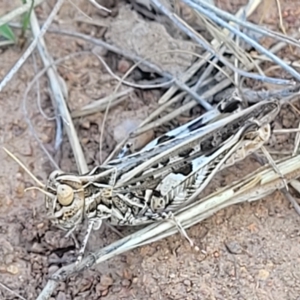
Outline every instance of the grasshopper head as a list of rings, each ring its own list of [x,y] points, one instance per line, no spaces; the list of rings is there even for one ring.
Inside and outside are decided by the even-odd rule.
[[[54,225],[62,228],[67,230],[72,228],[79,223],[82,219],[84,214],[85,200],[85,194],[83,186],[81,182],[75,175],[71,175],[65,174],[59,171],[53,171],[50,175],[47,183],[45,189],[45,205],[47,212],[48,216]]]

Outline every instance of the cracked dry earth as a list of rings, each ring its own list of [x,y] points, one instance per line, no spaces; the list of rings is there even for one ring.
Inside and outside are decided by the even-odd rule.
[[[254,203],[245,203],[227,208],[188,230],[188,234],[198,247],[199,251],[191,249],[189,243],[178,234],[158,242],[128,252],[73,277],[67,282],[61,283],[53,295],[52,299],[193,299],[257,299],[261,300],[300,299],[300,218],[280,193],[276,192],[272,195]],[[18,299],[13,293],[5,289],[3,285],[27,299],[35,299],[46,284],[48,276],[57,270],[72,253],[74,241],[65,238],[60,230],[51,227],[44,215],[42,194],[31,191],[24,194],[24,189],[35,184],[21,168],[1,150],[0,195],[0,299]],[[24,90],[35,74],[32,57],[25,64],[0,95],[0,132],[1,146],[5,146],[21,159],[28,168],[39,178],[44,181],[53,169],[44,153],[39,147],[25,118],[22,109]],[[82,118],[76,118],[74,122],[90,168],[95,166],[115,148],[114,129],[120,124],[122,119],[142,119],[153,110],[160,95],[159,91],[135,91],[123,102],[110,110],[104,135],[104,142],[101,158],[99,151],[99,134],[104,114],[99,113]],[[57,69],[66,82],[69,90],[69,107],[72,112],[93,100],[107,95],[117,86],[98,61],[91,55],[86,55],[81,58],[68,61]],[[39,138],[52,154],[55,131],[54,122],[45,120],[38,109],[36,92],[31,92],[27,100],[27,111]],[[56,58],[84,49],[90,49],[90,44],[64,36],[50,34],[45,36],[50,53]],[[243,162],[218,174],[206,192],[213,191],[219,186],[223,186],[252,171],[259,166],[252,156]],[[16,46],[0,49],[1,61],[0,75],[1,79],[23,52]],[[88,246],[89,251],[108,244],[118,239],[117,235],[108,228],[92,233]],[[66,136],[64,136],[62,152],[54,156],[63,170],[76,172],[76,165]],[[299,116],[295,115],[289,107],[285,107],[275,122],[275,128],[289,128],[298,126]],[[281,151],[292,150],[294,135],[281,135],[272,138],[269,146]],[[40,83],[41,106],[48,116],[53,116],[47,83],[44,78]],[[128,62],[108,53],[107,60],[121,75],[128,69]],[[68,2],[58,17],[63,20],[70,20],[73,7]],[[17,5],[18,1],[5,1],[0,4],[0,15]],[[50,10],[49,6],[43,4],[37,11],[38,18],[44,21]],[[90,31],[91,27],[76,24],[68,25],[78,31]],[[82,10],[91,13],[91,7],[81,1],[75,1]],[[292,4],[284,1],[282,9],[290,12],[293,8]],[[218,4],[227,10],[233,9],[224,1]],[[92,27],[96,36],[101,34],[96,27]],[[114,9],[115,1],[109,1]],[[65,254],[61,249],[70,249]],[[92,16],[99,19],[99,15]]]

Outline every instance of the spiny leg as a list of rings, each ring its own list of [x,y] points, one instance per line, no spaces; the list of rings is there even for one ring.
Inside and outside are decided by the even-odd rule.
[[[99,229],[100,228],[102,224],[102,220],[89,220],[88,226],[83,240],[80,248],[78,252],[78,255],[75,264],[78,264],[82,259],[84,255],[85,249],[90,235],[92,230],[94,227],[95,225],[95,229]]]
[[[286,191],[289,191],[288,187],[287,182],[283,175],[277,166],[275,162],[269,153],[263,145],[261,148],[261,149],[263,153],[266,157],[269,163],[277,174],[280,176],[284,183],[284,184]]]
[[[265,148],[266,147],[262,146],[261,149],[267,159],[269,163],[273,168],[276,173],[282,178],[284,184],[284,188],[283,188],[280,190],[285,197],[292,205],[298,214],[300,215],[300,206],[290,193],[289,190],[287,182],[283,175],[278,168],[276,164],[269,153]],[[292,186],[294,187],[293,184]]]

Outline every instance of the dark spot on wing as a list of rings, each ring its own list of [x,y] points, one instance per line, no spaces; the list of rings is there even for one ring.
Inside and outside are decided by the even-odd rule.
[[[187,164],[184,165],[186,166],[182,166],[182,167],[178,169],[173,171],[174,174],[181,174],[185,176],[189,175],[192,171],[192,165],[191,163],[187,163]]]
[[[157,141],[157,144],[160,144],[173,139],[176,137],[174,136],[162,135],[164,136],[159,137]]]
[[[194,149],[192,148],[188,148],[190,149],[187,149],[178,153],[179,158],[180,157],[184,157],[184,158],[188,157],[190,153],[194,151]]]
[[[188,127],[189,131],[193,131],[200,128],[204,126],[206,124],[203,124],[203,120],[202,118],[196,122],[193,123],[189,126]]]
[[[153,191],[153,196],[157,197],[161,197],[161,195],[160,191],[154,190]]]
[[[233,100],[228,103],[226,103],[224,107],[220,106],[220,112],[225,113],[229,113],[233,112],[238,109],[241,104],[241,101],[237,100]]]
[[[138,173],[134,176],[134,178],[138,178],[142,176],[143,175],[143,171],[142,171]]]
[[[167,166],[169,164],[170,160],[171,159],[167,158],[165,159],[160,162],[163,166]]]

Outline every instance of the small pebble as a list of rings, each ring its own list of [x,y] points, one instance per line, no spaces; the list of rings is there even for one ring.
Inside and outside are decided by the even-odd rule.
[[[111,289],[111,290],[113,293],[117,293],[121,291],[122,287],[119,285],[115,286],[114,285]]]
[[[66,296],[66,294],[64,292],[60,291],[57,296],[56,299],[57,300],[63,300],[67,299]]]
[[[132,280],[132,283],[135,284],[138,282],[138,278],[136,277],[135,276]]]
[[[7,272],[13,275],[15,275],[19,273],[19,268],[16,266],[12,264],[13,265],[9,265],[6,269]]]
[[[101,293],[106,290],[107,290],[108,287],[105,285],[103,285],[99,283],[96,285],[96,292],[101,292]]]
[[[113,280],[112,277],[111,277],[107,275],[102,275],[100,280],[100,284],[104,286],[111,286],[113,284]]]
[[[118,62],[118,68],[117,66],[118,71],[124,74],[128,71],[131,66],[131,64],[127,61],[128,60],[122,59]]]
[[[186,286],[190,287],[191,285],[191,281],[187,279],[183,281],[183,284]]]
[[[233,240],[231,241],[226,242],[226,246],[230,253],[235,254],[240,254],[244,251],[243,250],[240,244],[236,241]]]
[[[269,276],[269,272],[267,270],[263,269],[262,269],[260,270],[259,270],[257,278],[260,280],[266,280]]]
[[[122,286],[128,287],[130,285],[130,281],[127,279],[123,279],[122,282]]]
[[[101,296],[104,297],[108,294],[109,290],[107,289],[101,292]]]

